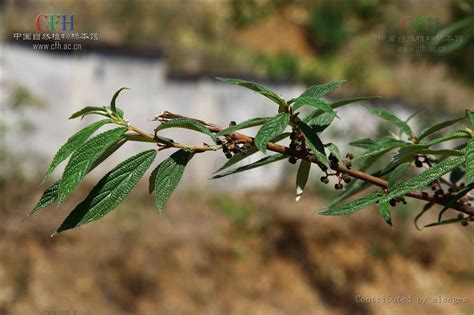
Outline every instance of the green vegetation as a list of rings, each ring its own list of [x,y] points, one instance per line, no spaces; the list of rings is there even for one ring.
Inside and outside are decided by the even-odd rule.
[[[300,162],[296,179],[296,201],[301,200],[311,167],[316,165],[322,172],[321,182],[328,185],[330,176],[336,180],[335,189],[344,191],[325,206],[320,213],[333,216],[348,215],[378,203],[380,216],[392,226],[392,209],[399,203],[406,203],[406,196],[422,200],[427,203],[414,222],[435,204],[443,206],[437,222],[431,223],[426,227],[456,223],[467,225],[474,220],[474,212],[471,202],[473,198],[469,193],[474,187],[474,112],[467,110],[463,116],[427,127],[419,132],[415,132],[408,122],[402,120],[392,113],[381,109],[368,109],[371,113],[385,121],[399,132],[375,139],[361,139],[350,144],[365,150],[358,157],[349,152],[344,157],[335,143],[324,143],[319,134],[331,125],[337,116],[336,109],[362,99],[378,98],[368,97],[339,100],[330,104],[321,98],[340,87],[345,81],[341,80],[308,88],[298,97],[287,100],[268,88],[257,83],[238,79],[217,78],[223,82],[240,86],[255,91],[276,104],[276,115],[272,117],[255,117],[241,123],[231,122],[228,129],[211,123],[166,112],[155,117],[160,123],[151,135],[135,127],[124,118],[124,111],[116,106],[117,97],[124,88],[117,91],[113,97],[110,106],[100,107],[87,107],[73,114],[72,119],[89,115],[106,116],[106,120],[95,122],[72,136],[55,156],[47,172],[46,177],[63,161],[70,156],[61,179],[47,189],[29,216],[57,200],[58,205],[76,189],[88,172],[100,164],[126,141],[145,141],[158,146],[158,150],[149,150],[136,154],[118,165],[103,177],[82,202],[76,206],[54,234],[100,219],[120,204],[152,164],[158,152],[170,149],[179,149],[154,169],[149,180],[149,193],[155,192],[156,209],[161,212],[170,196],[176,188],[190,160],[197,154],[213,151],[222,151],[229,160],[211,178],[219,178],[287,159],[293,164]],[[197,146],[179,143],[157,134],[167,128],[183,128],[208,135],[213,143]],[[245,220],[249,212],[222,199],[217,201],[221,210],[236,221]],[[378,170],[369,170],[374,161],[390,154],[397,149],[397,154]],[[241,166],[232,166],[259,151],[267,155],[263,159]],[[254,138],[237,132],[251,126],[261,126]],[[88,139],[94,132],[109,122],[119,126]],[[372,188],[370,192],[347,203],[341,202],[368,188]],[[411,167],[425,169],[409,178],[402,178]],[[458,213],[457,217],[443,220],[443,214],[448,210]],[[447,127],[457,127],[445,136],[439,133]],[[287,137],[291,139],[288,147],[277,143]],[[300,110],[307,106],[312,110],[304,116]],[[450,144],[452,148],[438,148],[439,144]],[[360,166],[360,170],[353,169],[353,162]],[[442,176],[451,173],[449,181]],[[435,192],[430,193],[425,190],[429,187]]]
[[[236,223],[246,223],[249,219],[251,215],[255,212],[254,208],[246,203],[237,201],[227,196],[223,195],[218,195],[220,196],[215,196],[210,199],[210,204],[214,205],[219,212],[223,214]]]

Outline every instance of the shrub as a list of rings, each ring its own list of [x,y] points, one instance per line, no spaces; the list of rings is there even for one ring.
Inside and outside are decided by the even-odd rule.
[[[471,204],[472,196],[468,194],[474,187],[474,112],[467,110],[464,115],[428,127],[416,133],[409,124],[388,111],[372,108],[370,113],[399,129],[398,135],[392,134],[375,139],[360,139],[349,144],[365,151],[357,157],[350,153],[342,154],[336,144],[324,142],[319,135],[337,118],[336,109],[358,101],[374,99],[378,97],[361,97],[328,102],[321,98],[339,87],[345,81],[338,81],[310,87],[299,96],[286,100],[273,91],[256,83],[237,79],[217,78],[224,82],[241,86],[255,91],[275,103],[275,115],[270,117],[254,117],[239,123],[232,122],[226,128],[204,121],[167,112],[162,113],[154,118],[159,124],[151,134],[137,128],[124,118],[124,112],[116,106],[116,99],[123,88],[117,91],[108,107],[87,107],[73,114],[70,119],[92,115],[105,117],[76,133],[56,153],[46,174],[45,180],[61,162],[69,158],[61,179],[52,184],[44,193],[37,204],[27,217],[56,201],[60,205],[75,189],[86,175],[128,141],[149,142],[154,148],[139,153],[120,163],[100,180],[85,199],[74,208],[54,234],[100,219],[120,204],[152,164],[157,154],[172,149],[178,149],[154,169],[149,179],[149,192],[155,192],[157,211],[161,212],[170,196],[178,184],[188,163],[197,155],[212,151],[222,151],[229,160],[211,178],[219,178],[285,160],[299,165],[296,177],[296,202],[302,197],[311,167],[317,167],[322,171],[321,182],[328,184],[330,176],[336,179],[335,189],[342,192],[321,210],[319,214],[337,216],[350,214],[376,204],[383,219],[391,225],[391,213],[398,203],[407,203],[406,198],[415,198],[425,202],[423,209],[416,217],[415,222],[435,205],[441,206],[438,220],[426,226],[434,226],[455,223],[466,225],[474,220],[474,211]],[[182,128],[207,135],[214,144],[193,145],[180,143],[160,135],[160,131],[169,128]],[[370,165],[393,150],[397,151],[388,164],[373,172],[367,172]],[[262,159],[242,166],[235,165],[258,151],[267,154]],[[261,126],[255,137],[244,135],[240,130],[257,126]],[[91,137],[98,129],[107,124],[114,124],[116,128]],[[452,126],[457,128],[445,135],[439,135],[440,130]],[[447,210],[457,213],[455,218],[442,219]],[[415,175],[406,179],[407,170],[420,169]],[[346,203],[346,199],[363,192],[363,196]],[[277,143],[289,137],[289,147]],[[307,106],[311,111],[306,116],[300,111]],[[439,144],[449,145],[453,148],[438,148]]]

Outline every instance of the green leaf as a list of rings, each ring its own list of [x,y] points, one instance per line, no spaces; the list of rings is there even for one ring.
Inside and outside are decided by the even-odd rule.
[[[310,127],[303,122],[298,119],[297,124],[304,136],[306,141],[306,143],[318,160],[328,168],[329,168],[329,162],[327,157],[325,153],[324,146],[322,142],[316,132]]]
[[[119,117],[123,118],[124,116],[124,111],[121,109],[117,107],[116,108],[116,113]]]
[[[322,208],[319,210],[320,212],[325,211],[333,207],[338,204],[338,203],[359,192],[369,187],[368,183],[364,181],[360,180],[355,180],[351,186],[347,185],[344,191],[338,195],[334,198]]]
[[[319,85],[316,85],[312,86],[303,92],[300,96],[301,97],[310,97],[319,98],[331,92],[336,89],[342,84],[347,81],[345,80],[341,80],[333,82]]]
[[[391,226],[393,226],[391,219],[391,209],[389,203],[385,201],[386,202],[379,202],[378,207],[379,212],[385,221],[385,222]]]
[[[342,157],[339,149],[335,144],[331,143],[328,143],[324,145],[329,151],[333,156],[335,156],[340,162],[342,159]]]
[[[459,50],[464,47],[467,43],[471,42],[471,41],[473,37],[472,35],[464,34],[463,36],[458,39],[460,40],[451,41],[451,42],[435,48],[435,53],[439,56],[447,55],[447,54],[455,52],[457,50]],[[439,36],[437,35],[432,37],[435,38]],[[445,38],[447,37],[442,37]]]
[[[301,160],[298,170],[297,174],[296,183],[296,202],[298,202],[302,196],[305,187],[307,182],[310,170],[311,164],[312,163],[305,160]]]
[[[407,162],[408,163],[403,163],[398,165],[390,174],[388,180],[388,189],[390,190],[394,187],[396,183],[407,170],[410,167],[411,163]]]
[[[65,168],[59,189],[58,202],[58,206],[62,203],[67,196],[76,188],[93,165],[107,150],[110,147],[120,139],[127,130],[125,127],[119,127],[105,132],[87,141],[73,153],[68,163]]]
[[[52,236],[69,229],[75,228],[81,225],[100,219],[122,202],[122,201],[138,182],[155,159],[157,153],[155,149],[142,152],[129,158],[118,165],[103,177],[82,202],[76,206]]]
[[[447,135],[442,137],[436,138],[431,140],[423,139],[420,144],[431,146],[437,144],[448,141],[458,139],[466,138],[470,138],[471,137],[469,133],[463,130],[454,130]]]
[[[334,110],[329,103],[325,101],[315,97],[300,97],[293,99],[294,103],[292,106],[293,110],[296,110],[300,108],[305,105],[311,106],[324,112],[334,112]]]
[[[384,201],[387,201],[391,199],[405,195],[406,193],[426,188],[428,185],[440,177],[463,163],[465,159],[463,156],[451,159],[445,160],[426,170],[419,175],[411,178],[398,184],[392,190],[388,192],[384,198]]]
[[[457,150],[465,151],[466,145],[467,147],[467,142],[463,143],[462,143],[456,146],[454,149]],[[440,156],[435,160],[438,162],[440,162],[450,157],[447,155],[442,155]]]
[[[117,113],[116,102],[116,100],[121,92],[122,91],[130,88],[125,87],[123,87],[118,90],[118,92],[117,90],[113,96],[112,101],[111,99],[110,107],[113,113]],[[123,117],[123,112],[121,113],[120,117]]]
[[[398,147],[402,147],[408,144],[406,142],[398,140],[391,140],[393,141],[388,141],[380,143],[377,144],[371,147],[365,152],[356,159],[362,159],[366,158],[382,153],[384,153]]]
[[[459,20],[449,25],[438,32],[433,38],[429,44],[430,50],[436,51],[438,55],[444,55],[462,47],[469,41],[470,36],[466,33],[458,40],[451,43],[443,43],[446,39],[450,35],[462,33],[465,29],[469,29],[473,24],[474,20],[474,16],[468,16],[467,17]]]
[[[349,143],[349,145],[365,149],[369,149],[378,145],[396,141],[401,141],[394,138],[392,137],[386,136],[384,137],[373,140],[373,139],[366,138],[362,139]]]
[[[79,147],[96,131],[101,127],[106,124],[111,122],[111,119],[103,119],[105,120],[98,121],[84,128],[78,132],[68,139],[66,143],[61,147],[55,155],[44,177],[43,182],[44,182],[60,163],[66,159]]]
[[[58,180],[46,190],[37,205],[30,213],[25,219],[29,218],[31,215],[40,209],[45,208],[55,200],[57,199],[59,190],[60,180]],[[116,143],[114,144],[96,160],[88,172],[89,173],[91,171],[122,146],[127,140],[125,139],[121,139]]]
[[[468,142],[465,155],[466,165],[466,184],[469,184],[474,183],[474,138],[473,138]]]
[[[429,145],[423,144],[408,144],[400,149],[387,166],[386,169],[395,167],[397,165],[405,163],[412,162],[416,155],[427,155],[443,157],[458,156],[462,156],[463,152],[458,150],[440,149],[428,149]]]
[[[368,111],[378,116],[391,123],[400,129],[401,131],[409,136],[410,136],[414,135],[411,129],[406,122],[403,121],[396,116],[392,113],[385,110],[369,108]]]
[[[352,142],[350,142],[349,145],[360,148],[364,149],[368,149],[377,144],[374,140],[369,138],[364,138],[366,139],[362,139]]]
[[[348,203],[338,206],[330,208],[319,213],[325,215],[338,216],[351,214],[355,212],[363,209],[377,202],[381,197],[382,195],[379,191],[374,193],[370,194],[359,199],[354,200]]]
[[[156,178],[161,165],[158,165],[152,172],[150,175],[149,180],[149,184],[148,186],[150,195],[155,189],[156,179]],[[255,151],[257,152],[258,151],[255,147]]]
[[[341,100],[331,103],[331,106],[333,109],[344,106],[353,102],[361,100],[365,100],[377,98],[381,98],[377,96],[375,97],[365,97],[349,99],[345,99]],[[316,109],[302,119],[305,123],[309,123],[314,119],[324,113],[322,110]],[[331,114],[327,113],[324,114],[328,117],[323,120],[328,120],[332,117],[333,120],[336,117],[335,112]]]
[[[458,150],[442,149],[424,149],[426,150],[421,150],[419,151],[421,154],[437,156],[460,156],[464,155],[463,151]]]
[[[361,180],[356,179],[350,183],[346,185],[345,189],[339,194],[335,197],[322,208],[318,211],[324,211],[336,205],[347,198],[356,194],[370,187],[369,183]],[[385,175],[381,170],[371,173],[371,175],[377,177],[381,177]],[[360,171],[365,171],[365,168],[361,168]]]
[[[321,131],[328,127],[337,116],[336,112],[326,112],[316,117],[311,121],[311,125],[317,126],[320,127]]]
[[[148,190],[150,194],[155,190],[156,178],[158,174],[159,169],[159,165],[155,168],[154,168],[150,175],[148,182]]]
[[[411,114],[405,121],[405,123],[407,123],[415,117],[420,114],[423,113],[423,110],[418,110],[420,111],[417,111]]]
[[[371,96],[367,97],[359,97],[355,98],[343,99],[331,103],[332,108],[336,108],[349,104],[360,101],[372,100],[373,99],[379,99],[382,97],[378,96]]]
[[[385,168],[385,170],[392,169],[396,167],[401,164],[407,163],[411,163],[413,160],[416,154],[419,154],[428,147],[427,145],[413,144],[407,144],[399,149]]]
[[[60,184],[60,180],[59,180],[55,182],[44,191],[40,199],[36,205],[33,209],[27,216],[25,219],[29,218],[31,216],[37,211],[48,206],[56,200],[58,196],[58,192]]]
[[[285,104],[285,100],[277,94],[271,90],[259,84],[254,82],[237,79],[231,78],[227,78],[217,77],[216,79],[226,83],[233,84],[245,87],[259,93],[260,94],[270,99],[276,103],[280,105],[284,105]]]
[[[171,128],[183,128],[200,132],[209,136],[215,141],[216,137],[210,130],[209,132],[209,128],[200,122],[194,119],[188,118],[176,118],[162,123],[156,128],[155,129],[155,133],[156,133],[161,130]]]
[[[78,117],[81,117],[81,119],[88,115],[92,114],[96,114],[104,116],[108,116],[107,112],[104,107],[96,107],[88,106],[72,114],[69,118],[70,119],[74,119]]]
[[[290,113],[282,112],[273,117],[263,124],[263,125],[259,130],[254,140],[255,145],[258,149],[264,153],[266,152],[266,147],[268,142],[273,138],[277,136],[283,132],[288,125],[290,121]]]
[[[217,133],[216,136],[222,136],[228,134],[229,134],[238,130],[252,127],[261,125],[268,121],[268,120],[272,118],[273,117],[262,117],[258,118],[253,118],[240,123],[229,127]]]
[[[337,116],[335,112],[334,113],[330,113],[324,112],[320,110],[314,110],[309,114],[304,117],[303,117],[302,121],[307,124],[308,124],[315,119],[320,116],[325,115],[327,118],[322,119],[326,121],[330,120],[331,117],[335,117],[334,118]]]
[[[224,177],[233,174],[245,171],[259,167],[268,164],[279,161],[288,157],[284,154],[276,154],[274,155],[267,156],[253,163],[227,170],[224,172],[219,173],[211,177],[211,179],[216,179]]]
[[[116,142],[114,143],[109,147],[106,150],[92,165],[88,173],[94,169],[104,161],[121,147],[128,141],[127,138],[121,138]]]
[[[472,111],[467,110],[467,112],[466,112],[468,116],[472,126],[474,126],[474,112]]]
[[[435,125],[428,127],[422,131],[418,137],[419,142],[420,141],[430,135],[442,129],[450,126],[466,118],[466,114],[461,117],[457,118],[439,123]]]
[[[174,153],[168,158],[161,163],[158,167],[157,175],[155,179],[155,186],[156,208],[160,213],[163,209],[167,201],[177,186],[183,174],[187,164],[193,156],[193,152],[186,149],[180,149]]]

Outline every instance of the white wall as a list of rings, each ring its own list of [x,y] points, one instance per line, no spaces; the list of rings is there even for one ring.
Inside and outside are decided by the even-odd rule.
[[[231,120],[239,122],[251,117],[275,115],[275,105],[265,98],[249,90],[214,80],[180,81],[166,79],[166,63],[162,60],[147,60],[136,58],[106,56],[94,53],[78,55],[65,55],[49,54],[22,47],[3,45],[2,49],[1,86],[3,104],[7,98],[11,86],[18,85],[25,87],[48,105],[46,110],[29,110],[27,116],[35,123],[37,130],[25,139],[20,139],[18,135],[8,132],[5,139],[15,152],[24,152],[26,147],[36,155],[50,158],[72,133],[90,123],[91,119],[77,120],[67,120],[71,113],[86,106],[97,106],[108,105],[114,92],[121,87],[126,86],[133,89],[122,93],[118,100],[118,105],[125,110],[127,118],[135,125],[150,132],[158,123],[150,121],[152,117],[161,111],[165,110],[225,125]],[[270,186],[278,182],[282,176],[290,176],[282,172],[285,163],[282,162],[225,179],[214,181],[208,181],[209,174],[226,160],[222,153],[201,154],[195,157],[185,175],[184,185],[198,185],[202,187],[210,185],[214,188],[228,188],[231,182],[233,187],[244,188],[259,186]],[[342,140],[331,139],[337,143],[344,143],[357,137],[370,135],[374,130],[374,126],[366,123],[369,116],[361,106],[351,106],[340,110],[339,115],[345,120],[336,122],[335,129],[342,130]],[[91,177],[99,177],[123,159],[135,153],[144,144],[128,143],[113,156],[100,168],[92,173]],[[193,131],[171,132],[177,140],[187,143],[198,143],[209,140]],[[277,90],[282,96],[290,98],[296,96],[304,90],[304,86],[292,85],[268,86]],[[12,113],[2,110],[2,119],[9,119]],[[251,156],[249,160],[256,160],[258,156]],[[408,116],[408,112],[401,115]]]

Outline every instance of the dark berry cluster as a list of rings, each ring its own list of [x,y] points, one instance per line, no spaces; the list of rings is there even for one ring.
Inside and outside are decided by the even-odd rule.
[[[346,167],[350,169],[352,166],[352,164],[351,160],[352,161],[354,157],[353,158],[353,154],[349,153],[346,154],[346,159],[343,161]]]
[[[296,129],[293,129],[290,135],[290,139],[291,141],[289,146],[292,150],[300,152],[304,151],[308,151],[307,150],[305,146],[305,140],[303,135],[300,130],[295,128]],[[290,158],[289,156],[289,161],[291,164],[295,164],[299,158],[292,156]]]
[[[290,135],[290,139],[291,141],[289,147],[294,150],[299,151],[301,151],[304,147],[305,149],[305,141],[304,137],[300,131],[298,130],[300,129],[293,129]]]
[[[389,200],[389,204],[393,207],[394,207],[399,203],[407,204],[407,203],[404,197],[397,197]]]
[[[414,158],[415,163],[414,161],[416,167],[420,168],[423,167],[424,164],[427,164],[429,167],[433,161],[432,161],[425,155],[416,155]]]
[[[457,183],[451,183],[447,181],[441,179],[431,183],[431,188],[434,192],[434,197],[442,202],[449,201],[452,197],[454,195],[459,191],[465,188],[465,183],[455,184]],[[474,216],[465,215],[459,212],[457,219],[458,218],[463,226],[468,226],[470,221],[474,221]],[[461,205],[471,207],[471,204],[468,197],[465,196],[456,201]],[[448,187],[446,190],[446,185]],[[441,217],[441,214],[443,211],[440,214]]]
[[[434,192],[436,198],[441,199],[445,197],[446,193],[444,189],[443,188],[440,183],[436,182],[434,182],[433,184],[432,182],[431,188]],[[449,190],[449,192],[453,192],[455,190],[451,187],[447,190]]]
[[[338,164],[339,161],[336,156],[335,156],[331,153],[328,158],[331,165],[334,164]]]
[[[390,199],[389,202],[390,206],[394,207],[399,203],[407,204],[407,203],[404,197],[395,197],[397,198]],[[378,200],[377,199],[376,204],[378,204],[381,202]],[[385,193],[387,193],[387,191],[385,188]]]
[[[407,203],[404,197],[397,197],[389,200],[389,202],[390,206],[395,207],[399,203],[407,204]],[[384,191],[385,194],[387,194],[389,189],[385,188]],[[376,204],[379,204],[380,201],[378,200],[377,199]]]
[[[347,184],[351,182],[351,178],[347,174],[343,174],[339,172],[331,173],[325,172],[325,175],[320,178],[321,182],[325,184],[328,184],[329,182],[329,178],[330,176],[334,176],[337,177],[338,181],[339,182],[335,184],[334,188],[337,190],[339,190],[343,188],[343,182]]]
[[[343,182],[347,184],[351,182],[351,178],[349,175],[341,173],[341,172],[337,170],[333,173],[329,173],[327,170],[323,168],[323,172],[326,174],[320,178],[321,182],[325,184],[329,184],[329,177],[331,176],[335,176],[339,182],[334,185],[334,189],[338,190],[343,189]],[[353,159],[353,155],[349,153],[348,153],[345,160],[343,160],[344,164],[349,168],[351,167],[351,163],[350,160]],[[335,155],[331,154],[330,154],[328,158],[332,166],[334,164],[338,165],[339,161]]]
[[[232,158],[232,156],[239,153],[246,154],[247,150],[251,147],[251,144],[247,142],[235,140],[230,136],[224,136],[226,137],[221,137],[217,139],[216,143],[219,145],[222,145],[222,150],[225,155],[228,159]]]
[[[349,153],[347,153],[346,156],[346,158],[341,161],[345,166],[346,167],[349,169],[353,166],[352,165],[353,154]],[[331,153],[328,158],[331,166],[331,168],[336,169],[340,162],[338,158]]]
[[[435,198],[442,200],[448,200],[452,195],[465,188],[465,183],[461,183],[457,185],[452,183],[450,185],[447,181],[444,184],[450,186],[446,189],[447,188],[443,187],[443,184],[441,180],[431,183],[431,190],[435,192],[434,193]],[[458,200],[461,202],[465,202],[469,207],[471,205],[467,198]]]

